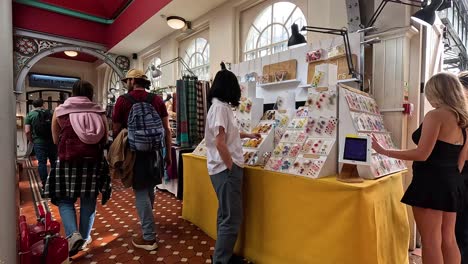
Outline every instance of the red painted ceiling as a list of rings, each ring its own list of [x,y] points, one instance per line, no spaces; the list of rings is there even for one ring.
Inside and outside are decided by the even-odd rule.
[[[62,52],[58,52],[60,53],[55,53],[49,56],[50,57],[58,58],[63,59],[73,60],[85,62],[93,63],[99,59],[91,55],[85,54],[87,53],[78,52],[78,55],[75,57],[70,57],[66,55]]]
[[[134,0],[122,14],[115,20],[113,24],[108,25],[59,14],[45,10],[13,2],[13,23],[14,27],[39,32],[102,44],[110,49],[117,44],[160,10],[172,0]],[[128,1],[122,0],[41,0],[44,2],[89,14],[110,17],[108,16]]]

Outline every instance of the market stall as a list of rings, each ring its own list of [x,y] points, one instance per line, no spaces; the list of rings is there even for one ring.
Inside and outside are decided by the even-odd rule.
[[[289,263],[338,263],[383,264],[408,263],[409,228],[406,207],[399,201],[403,194],[402,173],[398,173],[374,180],[370,180],[357,184],[341,183],[333,177],[314,179],[269,171],[255,167],[249,167],[245,169],[244,184],[244,222],[236,248],[237,252],[251,259],[256,263],[280,264]],[[207,170],[205,158],[189,154],[184,154],[184,195],[183,218],[193,223],[212,237],[216,239],[216,224],[217,200]]]

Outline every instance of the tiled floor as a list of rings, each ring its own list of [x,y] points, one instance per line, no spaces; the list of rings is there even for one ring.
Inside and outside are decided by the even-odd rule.
[[[163,263],[167,264],[178,263],[211,263],[210,256],[214,246],[214,240],[209,237],[197,227],[181,218],[181,211],[182,203],[171,194],[159,191],[157,192],[154,213],[156,223],[158,230],[159,249],[155,251],[148,251],[134,248],[132,244],[132,238],[141,234],[140,226],[134,205],[134,196],[131,189],[125,189],[118,181],[114,182],[112,199],[105,205],[101,205],[101,201],[98,197],[98,208],[92,234],[93,241],[88,249],[73,257],[72,263]],[[20,192],[21,192],[22,208],[21,212],[27,216],[29,224],[36,220],[27,177],[22,177]],[[52,215],[60,222],[60,217],[57,207],[49,203]]]
[[[101,205],[101,201],[98,197],[98,208],[92,234],[93,241],[88,249],[73,257],[71,263],[103,264],[112,263],[163,263],[167,264],[180,263],[196,264],[201,263],[212,263],[209,259],[214,246],[214,241],[198,228],[185,220],[181,219],[181,212],[182,202],[178,200],[170,193],[157,191],[154,213],[158,231],[159,248],[152,252],[134,248],[131,241],[134,236],[140,235],[140,226],[134,205],[134,196],[131,189],[125,189],[118,181],[114,182],[112,199],[105,205]],[[32,224],[35,220],[35,213],[28,175],[28,169],[25,169],[20,181],[21,213],[27,216],[28,222]],[[47,203],[54,217],[60,222],[60,217],[57,206]],[[421,264],[420,256],[410,255],[410,264]],[[327,263],[326,260],[320,263]],[[35,176],[37,173],[30,174]]]

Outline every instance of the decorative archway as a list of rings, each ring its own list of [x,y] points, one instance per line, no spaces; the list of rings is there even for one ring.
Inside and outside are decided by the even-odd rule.
[[[14,61],[15,93],[20,94],[24,92],[24,83],[27,75],[33,65],[43,58],[55,53],[71,50],[82,52],[100,59],[111,67],[120,77],[124,77],[124,73],[130,68],[130,61],[128,57],[107,53],[102,50],[65,43],[60,42],[28,37],[17,35],[14,40]]]

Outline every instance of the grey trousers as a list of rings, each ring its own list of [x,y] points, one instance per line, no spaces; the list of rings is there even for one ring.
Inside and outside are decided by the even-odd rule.
[[[217,195],[219,205],[217,215],[217,238],[213,258],[213,264],[227,264],[231,258],[243,217],[242,196],[243,169],[234,164],[231,171],[227,170],[214,175],[210,175],[211,181]]]

